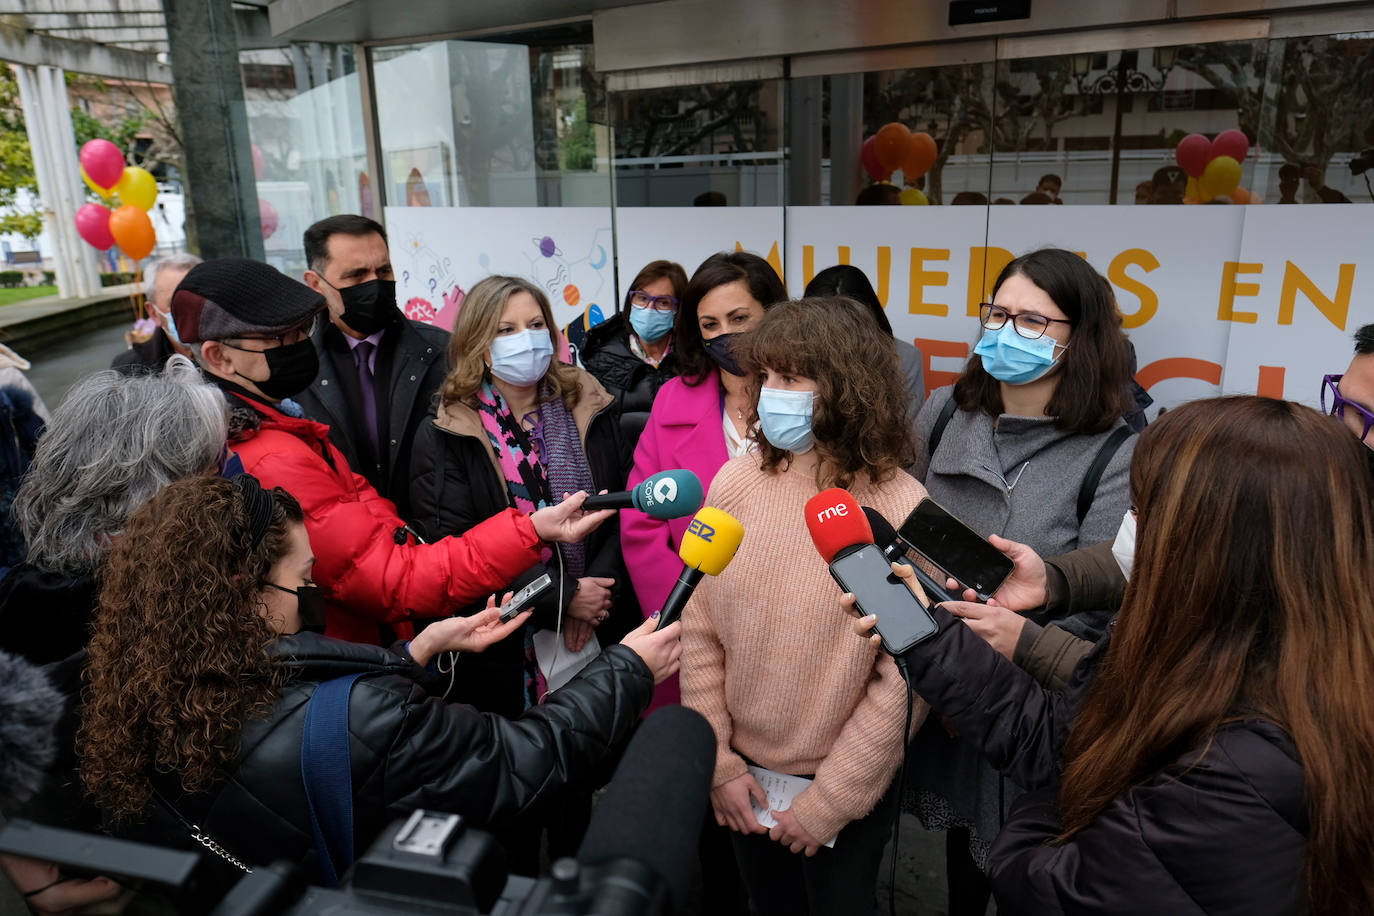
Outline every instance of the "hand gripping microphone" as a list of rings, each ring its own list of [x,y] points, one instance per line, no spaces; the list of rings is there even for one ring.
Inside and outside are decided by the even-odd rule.
[[[862,509],[852,495],[842,489],[830,488],[811,498],[805,508],[807,527],[816,546],[829,568],[832,576],[844,591],[854,594],[859,613],[877,615],[876,629],[887,652],[898,656],[937,632],[938,626],[928,611],[900,578],[895,575],[885,554],[874,542],[872,529]]]
[[[744,536],[743,525],[731,515],[715,507],[705,507],[696,514],[683,538],[678,552],[685,566],[661,609],[658,629],[664,628],[680,617],[687,601],[704,574],[719,575],[732,560]]]
[[[685,517],[700,509],[704,501],[703,487],[699,478],[691,470],[678,469],[664,471],[650,476],[628,491],[588,496],[582,507],[585,511],[632,508],[643,512],[653,518],[664,520]]]
[[[912,568],[918,581],[932,602],[937,603],[959,600],[932,577],[905,556],[904,543],[888,521],[876,510],[870,507],[861,508],[872,530],[875,542],[880,546],[889,562],[901,563]]]

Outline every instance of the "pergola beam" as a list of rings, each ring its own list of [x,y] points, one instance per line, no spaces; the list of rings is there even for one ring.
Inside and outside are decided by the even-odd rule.
[[[28,66],[54,66],[70,71],[108,78],[167,84],[172,82],[171,68],[161,63],[150,53],[135,51],[98,43],[54,37],[0,26],[0,60]]]

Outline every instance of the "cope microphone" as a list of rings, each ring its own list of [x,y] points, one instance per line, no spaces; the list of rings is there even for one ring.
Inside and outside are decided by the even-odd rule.
[[[632,508],[643,512],[653,518],[664,520],[688,516],[702,507],[704,500],[703,486],[697,475],[687,469],[674,469],[653,474],[630,490],[589,496],[582,505],[585,511]]]
[[[679,618],[688,600],[704,574],[719,575],[732,560],[742,540],[744,533],[743,525],[731,515],[715,507],[705,507],[696,514],[683,538],[678,552],[685,566],[660,611],[660,621],[657,629],[662,629]]]
[[[843,590],[854,595],[859,613],[877,615],[876,629],[887,652],[898,656],[937,632],[939,625],[902,580],[893,573],[886,555],[874,542],[872,529],[864,512],[852,495],[840,488],[830,488],[811,498],[805,508],[807,527],[817,548],[835,580]]]
[[[912,568],[918,581],[932,602],[937,603],[959,600],[922,569],[906,558],[902,541],[894,528],[877,510],[870,507],[861,508],[872,530],[875,541],[889,561],[903,564]]]

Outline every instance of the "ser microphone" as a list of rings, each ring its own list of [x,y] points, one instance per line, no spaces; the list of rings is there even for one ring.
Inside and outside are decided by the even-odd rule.
[[[861,508],[872,530],[875,541],[889,561],[903,564],[912,568],[920,585],[932,602],[937,603],[959,600],[944,587],[937,583],[935,579],[906,557],[903,547],[904,542],[893,527],[877,510],[870,507]]]
[[[688,600],[704,574],[719,575],[732,560],[745,534],[742,524],[731,515],[715,507],[706,507],[697,513],[683,537],[679,551],[684,567],[676,583],[660,610],[660,621],[657,629],[662,629],[680,617]]]
[[[630,490],[589,496],[582,505],[585,511],[634,508],[656,519],[664,520],[686,517],[701,508],[704,502],[703,488],[698,475],[687,469],[674,469],[653,474]]]
[[[830,488],[811,498],[805,506],[805,520],[812,539],[835,580],[843,590],[855,596],[857,608],[862,615],[874,614],[877,618],[876,629],[886,650],[895,657],[937,633],[938,626],[928,610],[900,578],[895,575],[884,551],[874,543],[873,531],[865,513],[851,494],[839,488]]]

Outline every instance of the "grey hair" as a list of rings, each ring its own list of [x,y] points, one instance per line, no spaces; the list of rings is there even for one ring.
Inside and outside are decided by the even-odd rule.
[[[14,512],[28,544],[27,561],[40,568],[72,575],[91,574],[103,561],[113,538],[120,533],[131,514],[171,482],[207,471],[219,457],[226,442],[228,408],[221,390],[207,383],[189,360],[179,354],[170,358],[161,373],[127,377],[107,370],[78,381],[54,412],[14,501]]]
[[[144,270],[144,289],[145,297],[151,301],[154,297],[156,275],[163,267],[188,270],[201,263],[203,259],[193,254],[182,252],[152,261]]]

